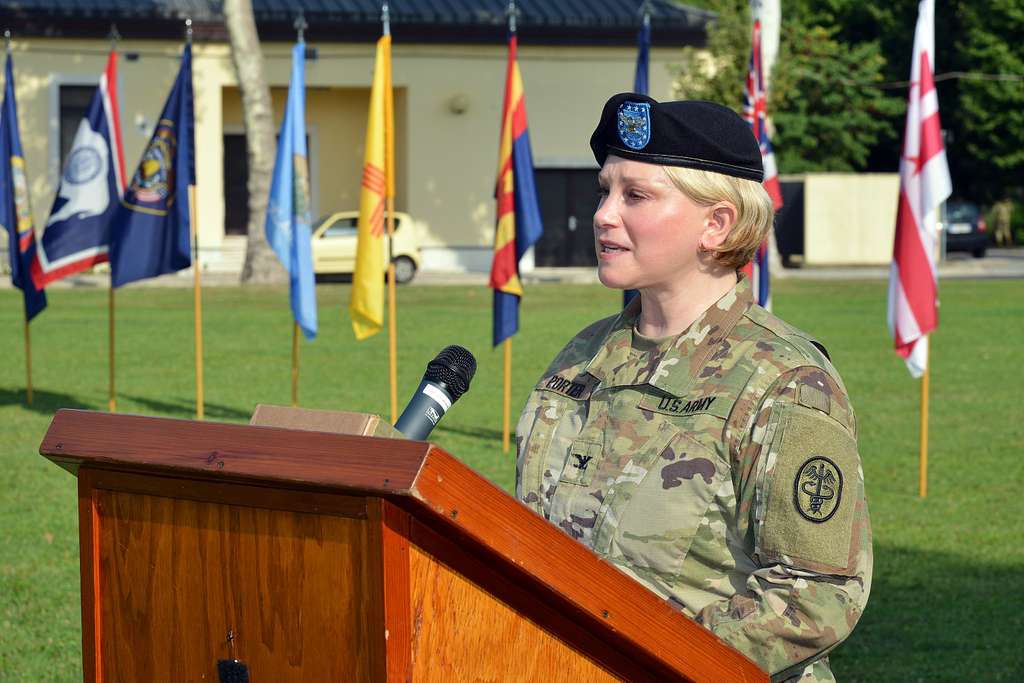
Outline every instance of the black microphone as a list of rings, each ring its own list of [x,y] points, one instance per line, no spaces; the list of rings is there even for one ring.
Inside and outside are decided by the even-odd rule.
[[[395,428],[409,438],[415,440],[424,440],[455,401],[468,391],[470,383],[476,371],[476,360],[470,351],[458,345],[451,345],[444,348],[428,365],[422,381],[414,395],[395,424]]]

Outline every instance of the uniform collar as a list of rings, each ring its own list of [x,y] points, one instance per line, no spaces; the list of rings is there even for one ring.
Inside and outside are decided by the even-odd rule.
[[[632,328],[637,322],[641,308],[640,297],[636,297],[618,316],[598,350],[583,370],[600,380],[602,387],[649,384],[677,397],[686,394],[714,351],[718,348],[753,302],[750,281],[741,275],[736,285],[703,313],[682,333],[653,352],[636,361],[631,361]]]

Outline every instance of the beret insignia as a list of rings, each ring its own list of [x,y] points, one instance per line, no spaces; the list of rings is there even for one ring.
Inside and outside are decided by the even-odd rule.
[[[794,501],[797,509],[802,516],[811,522],[822,523],[831,518],[839,508],[843,484],[843,476],[839,467],[831,460],[822,456],[811,456],[798,470],[794,480]]]
[[[650,141],[651,133],[650,104],[645,102],[624,101],[619,107],[617,117],[617,126],[619,136],[624,145],[630,149],[635,150],[643,149]]]

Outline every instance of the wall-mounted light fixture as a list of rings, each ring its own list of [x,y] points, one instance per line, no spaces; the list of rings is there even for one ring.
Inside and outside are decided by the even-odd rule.
[[[469,99],[465,94],[459,93],[448,98],[447,103],[448,110],[455,115],[462,115],[467,111],[470,105]]]

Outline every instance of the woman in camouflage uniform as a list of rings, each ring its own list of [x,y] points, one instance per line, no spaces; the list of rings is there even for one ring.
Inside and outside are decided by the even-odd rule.
[[[750,284],[736,273],[763,240],[772,222],[772,204],[761,184],[763,173],[759,148],[746,123],[730,110],[708,102],[666,102],[628,93],[610,98],[590,142],[599,165],[600,200],[594,218],[599,279],[608,287],[641,291],[623,312],[590,325],[569,341],[541,378],[525,406],[517,428],[517,495],[526,505],[751,658],[777,680],[833,681],[827,654],[850,634],[869,597],[872,559],[871,534],[856,439],[856,419],[841,380],[822,345],[753,303]]]

